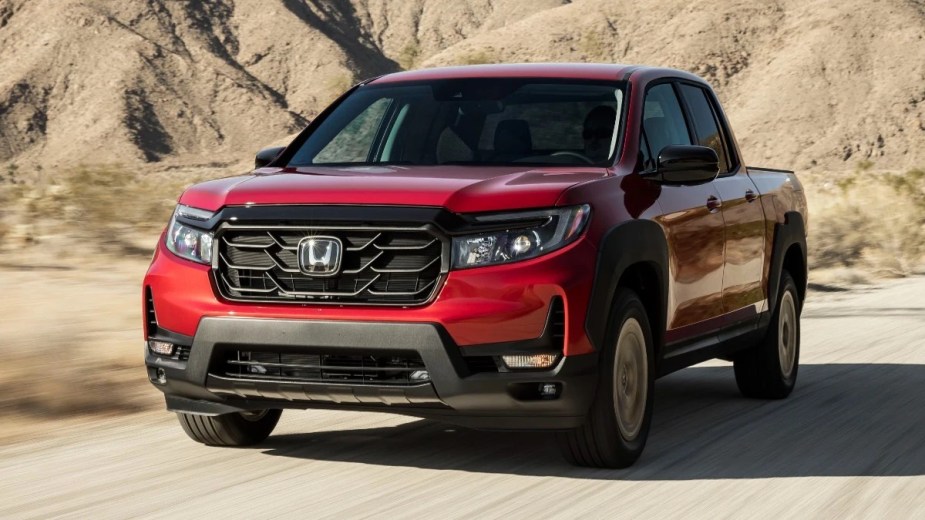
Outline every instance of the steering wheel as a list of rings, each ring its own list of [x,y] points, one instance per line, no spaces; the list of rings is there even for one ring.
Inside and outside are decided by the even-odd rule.
[[[553,156],[568,156],[577,158],[589,164],[594,164],[594,161],[588,157],[582,154],[576,152],[570,151],[558,151],[549,155]]]

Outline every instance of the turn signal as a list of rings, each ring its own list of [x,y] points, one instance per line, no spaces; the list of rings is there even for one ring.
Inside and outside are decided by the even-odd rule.
[[[559,354],[537,354],[535,355],[512,355],[502,356],[503,363],[510,369],[540,369],[552,367],[559,359]]]
[[[148,340],[148,347],[151,352],[155,354],[165,356],[169,356],[173,355],[175,346],[174,344],[166,342],[154,340]]]

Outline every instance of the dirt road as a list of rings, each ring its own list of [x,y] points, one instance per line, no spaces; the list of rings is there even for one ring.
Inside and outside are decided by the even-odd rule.
[[[338,412],[286,412],[276,434],[257,449],[206,448],[189,441],[169,414],[142,415],[66,430],[46,439],[0,448],[0,518],[115,518],[140,517],[238,518],[295,517],[512,517],[665,518],[925,517],[925,278],[891,281],[880,287],[850,292],[815,292],[804,312],[802,364],[797,389],[790,399],[775,403],[739,398],[729,365],[718,362],[687,369],[659,381],[653,430],[645,455],[634,468],[622,472],[572,468],[561,460],[547,435],[466,431],[429,422],[387,415]]]

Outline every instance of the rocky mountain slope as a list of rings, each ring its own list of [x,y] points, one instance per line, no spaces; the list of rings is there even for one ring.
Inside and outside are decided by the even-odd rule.
[[[750,163],[818,170],[853,169],[859,161],[871,160],[878,169],[925,166],[925,3],[921,0],[774,0],[758,3],[741,0],[642,0],[638,2],[533,0],[217,0],[202,2],[159,0],[0,0],[0,164],[15,164],[24,171],[37,164],[49,168],[112,162],[151,168],[197,165],[222,167],[245,164],[257,148],[295,133],[343,89],[359,79],[406,68],[465,63],[540,61],[578,61],[659,64],[691,70],[710,79],[721,97]]]

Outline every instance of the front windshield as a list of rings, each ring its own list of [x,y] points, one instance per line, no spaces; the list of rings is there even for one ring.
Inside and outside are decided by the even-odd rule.
[[[414,83],[360,86],[314,129],[290,160],[288,166],[326,165],[331,166],[390,164],[415,165],[463,164],[468,165],[609,165],[615,152],[623,97],[622,85],[617,83],[569,81],[542,79],[491,79],[444,80]]]

